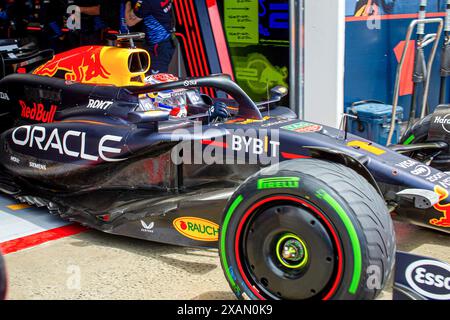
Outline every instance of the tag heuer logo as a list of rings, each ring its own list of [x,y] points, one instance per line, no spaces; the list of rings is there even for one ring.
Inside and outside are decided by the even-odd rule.
[[[142,219],[141,222],[142,227],[141,231],[144,232],[153,233],[154,223],[155,222],[152,222],[148,224],[146,224]]]

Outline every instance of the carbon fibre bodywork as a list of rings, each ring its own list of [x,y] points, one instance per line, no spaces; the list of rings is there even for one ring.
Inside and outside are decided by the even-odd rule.
[[[306,157],[323,158],[346,164],[361,174],[382,193],[388,205],[398,214],[418,224],[446,232],[450,231],[450,215],[447,211],[450,176],[386,148],[352,135],[345,136],[341,130],[298,120],[290,109],[282,107],[259,108],[239,87],[226,76],[220,75],[148,86],[122,87],[78,83],[60,79],[27,74],[8,76],[0,81],[0,123],[2,127],[0,161],[0,190],[21,200],[40,206],[46,206],[50,211],[63,217],[106,232],[160,242],[191,246],[217,246],[218,231],[228,199],[242,182],[262,168],[276,162]],[[139,112],[139,95],[175,88],[200,88],[205,86],[222,90],[233,96],[232,117],[225,122],[210,122],[207,116],[199,112],[186,118],[170,118],[166,112]],[[439,194],[439,202],[418,206],[415,197],[401,196],[397,193],[406,189],[428,190]],[[204,154],[223,159],[212,164],[205,160]],[[186,222],[198,228],[190,233],[186,231]],[[207,106],[193,106],[192,110],[207,110]],[[180,163],[174,160],[175,155],[186,160]],[[194,150],[189,156],[185,150]]]

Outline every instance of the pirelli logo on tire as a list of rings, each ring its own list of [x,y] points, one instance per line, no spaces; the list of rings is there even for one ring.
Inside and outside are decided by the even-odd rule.
[[[300,178],[298,177],[277,177],[273,178],[267,178],[259,179],[257,183],[257,189],[260,190],[269,189],[273,189],[298,188],[299,186]]]

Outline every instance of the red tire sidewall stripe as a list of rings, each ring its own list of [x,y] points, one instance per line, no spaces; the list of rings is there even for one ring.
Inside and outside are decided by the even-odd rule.
[[[338,268],[336,278],[329,292],[324,296],[323,300],[329,300],[335,292],[342,277],[343,267],[343,252],[339,238],[334,228],[326,216],[318,210],[318,209],[307,202],[293,196],[274,196],[263,199],[256,203],[245,213],[238,226],[235,238],[235,256],[239,272],[244,281],[251,291],[261,300],[265,300],[249,281],[244,272],[241,261],[239,251],[239,240],[244,225],[249,216],[260,206],[272,201],[280,201],[280,200],[296,202],[310,209],[324,221],[334,240],[338,255]]]

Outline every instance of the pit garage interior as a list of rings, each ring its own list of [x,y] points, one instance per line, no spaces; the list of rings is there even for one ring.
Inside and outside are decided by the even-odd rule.
[[[235,0],[173,0],[174,19],[176,23],[176,48],[168,71],[180,78],[201,77],[219,73],[229,74],[255,102],[268,99],[270,89],[276,86],[289,87],[289,93],[281,102],[298,114],[300,119],[348,131],[386,146],[389,139],[394,144],[398,143],[410,120],[413,94],[424,95],[423,88],[417,90],[413,82],[416,38],[415,30],[406,51],[405,38],[411,22],[418,17],[421,0],[249,0],[244,2]],[[0,198],[0,249],[4,256],[8,278],[7,299],[192,299],[197,300],[236,299],[224,276],[217,249],[209,249],[168,245],[100,232],[49,213],[46,207],[40,208],[2,194]],[[397,217],[393,211],[397,250],[450,263],[450,237],[448,233],[418,225]],[[440,91],[445,91],[450,97],[449,83],[442,88],[439,63],[443,54],[441,49],[445,28],[439,33],[438,22],[426,24],[426,32],[432,34],[438,45],[431,70],[426,107],[431,114],[440,103]],[[445,20],[446,14],[446,0],[428,0],[425,18]],[[42,34],[37,8],[33,15],[23,32],[28,37],[39,39]],[[361,105],[386,106],[382,113],[359,119],[356,110]],[[392,278],[377,299],[392,300]],[[433,55],[433,36],[424,50],[425,62]],[[394,131],[390,134],[393,104],[397,105],[397,118]],[[151,231],[152,226],[141,220],[143,233]],[[413,118],[419,118],[421,103],[419,98]],[[200,89],[214,97],[221,94],[209,89]],[[107,30],[112,36],[118,33],[114,30]],[[398,71],[399,63],[403,63],[403,70]],[[34,6],[39,6],[39,1],[32,1]],[[65,27],[64,33],[72,32]],[[437,42],[436,33],[441,36]]]

